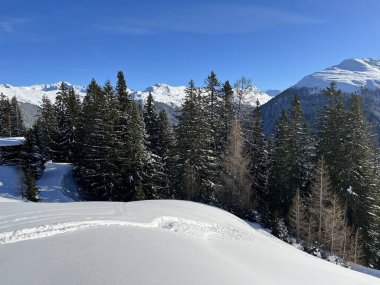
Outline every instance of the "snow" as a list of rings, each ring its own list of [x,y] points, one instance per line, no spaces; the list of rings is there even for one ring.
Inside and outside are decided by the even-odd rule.
[[[45,164],[46,168],[43,175],[37,182],[37,186],[39,189],[39,198],[41,202],[70,202],[79,201],[78,188],[73,177],[71,164],[65,163],[55,163],[49,162]],[[22,199],[22,196],[20,182],[20,172],[19,167],[16,166],[0,165],[0,197],[15,199]]]
[[[309,255],[275,238],[255,224],[251,225],[226,212],[216,208],[186,201],[163,200],[122,203],[100,202],[61,203],[2,203],[0,207],[0,274],[1,284],[93,284],[263,284],[267,285],[324,284],[367,285],[380,284],[377,278],[347,269]]]
[[[305,77],[294,86],[297,87],[306,87],[318,90],[328,87],[332,81],[337,82],[337,87],[345,92],[357,92],[361,87],[365,87],[369,89],[380,89],[380,60],[366,58],[363,59],[348,59],[343,61],[339,64],[331,67],[319,72],[314,73]]]
[[[21,199],[20,173],[20,169],[16,166],[10,165],[0,165],[0,197],[14,199]]]
[[[7,84],[0,84],[0,94],[2,93],[9,98],[16,96],[19,101],[36,105],[41,106],[43,95],[46,95],[53,103],[61,83],[55,83],[53,84],[41,84],[29,86],[22,86],[18,87]],[[171,86],[167,84],[161,83],[147,88],[142,91],[133,90],[127,89],[133,99],[145,102],[150,92],[152,93],[155,101],[166,104],[172,107],[181,107],[182,104],[186,96],[185,91],[186,86]],[[255,106],[257,98],[261,104],[264,104],[272,98],[272,97],[257,88],[258,87],[253,86],[248,95],[250,105]],[[82,100],[86,94],[86,86],[75,85],[65,82],[68,87],[73,87],[76,93],[79,97]]]
[[[58,82],[53,84],[40,84],[29,86],[13,86],[9,84],[0,84],[0,94],[3,93],[6,97],[10,98],[15,96],[20,102],[41,106],[42,100],[43,95],[46,95],[51,101],[55,101],[56,93],[57,93],[62,82]],[[86,91],[86,86],[73,85],[69,83],[65,82],[67,87],[73,87],[77,95],[81,98],[85,97]]]
[[[348,194],[355,196],[357,196],[359,195],[352,190],[352,186],[349,186],[347,190]]]
[[[8,137],[6,138],[0,138],[0,147],[16,146],[24,144],[25,138],[23,137]]]
[[[39,190],[39,198],[41,202],[71,202],[80,200],[78,193],[78,189],[72,174],[72,165],[68,163],[55,163],[49,162],[45,164],[45,169],[44,173],[37,183]]]

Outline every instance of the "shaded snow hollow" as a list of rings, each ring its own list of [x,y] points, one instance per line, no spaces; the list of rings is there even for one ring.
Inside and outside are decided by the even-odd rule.
[[[123,203],[97,202],[67,203],[63,204],[51,203],[0,203],[0,276],[1,284],[128,284],[261,284],[270,285],[319,284],[370,285],[379,284],[379,279],[341,267],[309,255],[275,238],[258,227],[253,227],[229,213],[213,207],[186,201],[163,200]]]
[[[39,198],[41,202],[70,202],[79,201],[78,189],[72,171],[72,165],[68,163],[55,163],[49,162],[45,164],[45,170],[41,178],[37,182],[37,186],[39,189]],[[0,165],[0,197],[15,199],[22,199],[20,179],[21,179],[19,167],[12,165]]]

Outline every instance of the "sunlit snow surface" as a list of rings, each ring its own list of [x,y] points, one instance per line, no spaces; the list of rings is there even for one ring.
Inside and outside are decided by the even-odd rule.
[[[345,92],[356,92],[362,87],[370,89],[380,89],[380,60],[366,58],[363,59],[348,59],[335,66],[333,66],[322,71],[314,73],[305,77],[294,86],[297,87],[305,87],[314,88],[318,90],[328,87],[332,81],[336,81],[338,88]]]
[[[143,201],[126,203],[89,202],[69,203],[0,203],[0,284],[178,284],[312,284],[329,284],[362,285],[380,284],[377,278],[340,267],[308,255],[277,239],[258,227],[253,227],[229,213],[210,206],[184,201]]]
[[[43,84],[28,86],[13,86],[9,84],[0,84],[0,94],[2,93],[9,98],[16,96],[19,101],[36,105],[41,106],[42,102],[42,98],[44,95],[54,102],[56,96],[59,89],[60,83],[56,83],[52,84]],[[186,97],[185,86],[172,86],[162,83],[160,84],[156,84],[142,91],[128,90],[131,97],[136,100],[142,100],[144,103],[151,91],[155,101],[166,104],[172,107],[181,107]],[[246,95],[246,105],[255,106],[257,99],[261,105],[267,102],[273,97],[260,90],[256,86],[252,86],[248,91]],[[86,86],[73,85],[69,83],[66,83],[67,87],[73,88],[82,101],[86,93]]]

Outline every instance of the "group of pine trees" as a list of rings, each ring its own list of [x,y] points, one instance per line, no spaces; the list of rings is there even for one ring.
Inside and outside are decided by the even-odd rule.
[[[241,99],[236,102],[233,88],[229,82],[220,82],[213,71],[207,78],[203,87],[196,87],[192,80],[186,89],[186,97],[175,125],[170,123],[165,112],[156,110],[152,93],[141,106],[129,94],[123,72],[118,72],[116,88],[108,80],[102,87],[93,79],[87,89],[87,94],[82,103],[74,91],[62,83],[54,103],[44,97],[40,117],[28,132],[25,147],[28,153],[27,164],[34,178],[42,174],[45,161],[73,163],[80,187],[85,198],[89,200],[127,201],[146,199],[185,199],[218,206],[246,219],[258,219],[280,236],[281,229],[287,225],[292,235],[307,247],[312,247],[331,252],[348,260],[358,262],[362,260],[375,266],[380,266],[379,175],[379,155],[362,109],[360,97],[353,95],[348,105],[344,103],[342,95],[333,85],[324,92],[329,102],[321,111],[312,129],[306,122],[299,99],[294,97],[291,109],[282,112],[273,135],[269,137],[265,136],[259,106],[249,115],[242,111]],[[242,97],[249,86],[246,81],[238,83]]]
[[[22,136],[25,132],[25,128],[23,122],[21,110],[16,97],[13,97],[10,101],[4,94],[0,93],[0,137],[18,137]]]

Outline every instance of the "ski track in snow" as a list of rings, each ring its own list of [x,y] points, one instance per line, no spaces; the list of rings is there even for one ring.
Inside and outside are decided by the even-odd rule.
[[[253,237],[239,230],[225,226],[195,221],[176,217],[163,216],[155,219],[150,222],[146,223],[112,220],[90,220],[70,222],[60,223],[53,224],[21,229],[13,231],[5,232],[0,233],[0,244],[4,244],[15,243],[35,239],[43,238],[65,233],[72,232],[84,229],[100,227],[132,227],[156,229],[160,229],[169,231],[180,234],[184,234],[205,239],[211,239],[232,240],[251,241]]]

